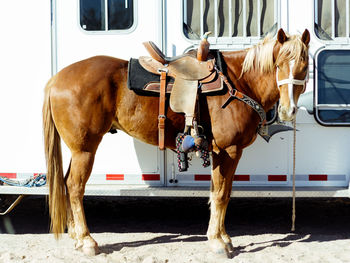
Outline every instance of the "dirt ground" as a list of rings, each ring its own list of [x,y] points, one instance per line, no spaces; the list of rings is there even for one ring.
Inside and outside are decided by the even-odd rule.
[[[232,236],[235,251],[232,259],[228,259],[212,254],[207,247],[205,235],[209,217],[207,198],[105,198],[89,197],[85,199],[86,216],[91,233],[100,246],[101,253],[93,258],[74,250],[74,242],[65,234],[60,240],[56,241],[52,234],[48,234],[49,220],[45,197],[26,197],[22,202],[10,215],[0,218],[0,262],[115,262],[156,263],[189,262],[193,263],[260,262],[311,262],[350,262],[350,199],[297,199],[296,233],[290,233],[291,219],[291,199],[232,199],[227,212],[226,225],[227,232]]]

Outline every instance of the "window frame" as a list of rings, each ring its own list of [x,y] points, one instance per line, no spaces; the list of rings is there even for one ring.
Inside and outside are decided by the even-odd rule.
[[[221,37],[217,36],[218,28],[218,23],[216,23],[215,30],[210,36],[209,34],[208,40],[212,46],[219,45],[224,45],[237,46],[240,48],[244,48],[244,47],[256,44],[264,37],[262,36],[246,36],[246,30],[244,30],[243,36],[232,37],[226,36]],[[200,43],[201,39],[191,39],[186,36],[182,26],[185,22],[185,12],[186,14],[185,5],[185,0],[181,0],[182,19],[181,20],[181,30],[183,38],[189,42],[195,45]],[[274,26],[277,22],[277,29],[281,27],[281,0],[274,0],[274,9],[277,11],[273,13],[275,17]],[[214,6],[215,4],[217,9],[219,0],[214,0]],[[201,36],[204,34],[203,29],[203,24],[201,27],[201,33],[200,31]],[[217,17],[219,16],[214,16],[214,21],[218,21]],[[233,0],[229,0],[231,4],[232,1]],[[201,0],[202,3],[205,0]],[[244,25],[243,28],[247,28]],[[259,0],[252,0],[257,1]],[[202,17],[201,20],[202,22]]]
[[[339,127],[350,126],[350,122],[342,122],[344,123],[336,122],[326,122],[321,120],[319,115],[318,112],[320,110],[349,110],[350,113],[350,104],[336,104],[332,103],[326,104],[319,104],[318,101],[318,92],[319,88],[318,83],[318,76],[319,72],[317,68],[318,67],[318,63],[319,55],[323,52],[339,50],[345,51],[349,51],[349,56],[350,54],[350,48],[334,47],[322,47],[318,49],[315,53],[314,74],[314,117],[315,119],[320,125],[328,127],[332,126],[333,127]]]
[[[90,35],[112,35],[121,34],[119,35],[129,34],[133,32],[137,28],[138,22],[138,0],[132,0],[133,2],[133,23],[131,27],[126,29],[122,29],[100,30],[86,30],[81,26],[80,21],[80,1],[82,0],[77,0],[77,6],[78,4],[77,13],[77,23],[79,30],[85,34]],[[105,4],[105,11],[107,11],[107,17],[108,15],[108,7],[107,9],[108,4],[108,0],[104,0]]]
[[[278,109],[279,101],[275,103],[273,107],[273,108],[266,112],[266,114],[271,111],[274,110],[274,114],[272,118],[269,120],[267,120],[266,125],[271,125],[277,121],[278,119]]]

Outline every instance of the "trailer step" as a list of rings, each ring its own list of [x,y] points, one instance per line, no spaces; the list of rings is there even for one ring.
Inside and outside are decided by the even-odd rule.
[[[139,185],[86,185],[85,195],[92,196],[123,196],[174,197],[209,197],[209,187],[159,187]],[[292,191],[291,187],[233,187],[232,197],[245,198],[287,197],[292,197]],[[296,197],[350,197],[350,193],[348,188],[340,187],[296,187]],[[0,186],[0,194],[14,194],[37,195],[48,195],[48,187],[34,187],[30,188],[11,186]]]

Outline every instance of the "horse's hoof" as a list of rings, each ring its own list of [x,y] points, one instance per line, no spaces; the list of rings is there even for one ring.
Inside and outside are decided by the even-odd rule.
[[[230,254],[231,252],[231,255],[234,251],[234,248],[232,244],[233,243],[226,243],[226,246]]]
[[[75,246],[74,246],[76,250],[81,250],[82,246],[83,246],[83,242],[78,240],[75,242]]]
[[[96,247],[82,247],[81,249],[84,254],[88,256],[94,256],[98,254],[99,254],[99,250],[98,246],[94,246]]]
[[[214,240],[209,240],[209,245],[211,249],[212,252],[219,256],[228,257],[226,258],[231,258],[231,254],[229,250],[224,242],[217,239],[212,239]]]
[[[72,239],[76,240],[76,235],[74,231],[70,230],[68,230],[68,236]]]
[[[99,250],[98,245],[91,237],[88,237],[82,240],[78,240],[75,245],[75,249],[80,251],[84,253],[85,255],[90,256],[94,256],[98,254],[99,254]]]

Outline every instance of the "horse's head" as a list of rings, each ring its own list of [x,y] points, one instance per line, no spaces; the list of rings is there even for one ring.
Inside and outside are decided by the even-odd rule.
[[[278,32],[277,40],[280,47],[276,60],[276,81],[280,96],[280,100],[278,110],[279,118],[283,121],[290,121],[295,118],[297,111],[297,103],[300,95],[305,91],[306,83],[308,79],[308,45],[310,41],[310,35],[307,29],[304,32],[301,37],[297,35],[288,37],[281,28]]]

